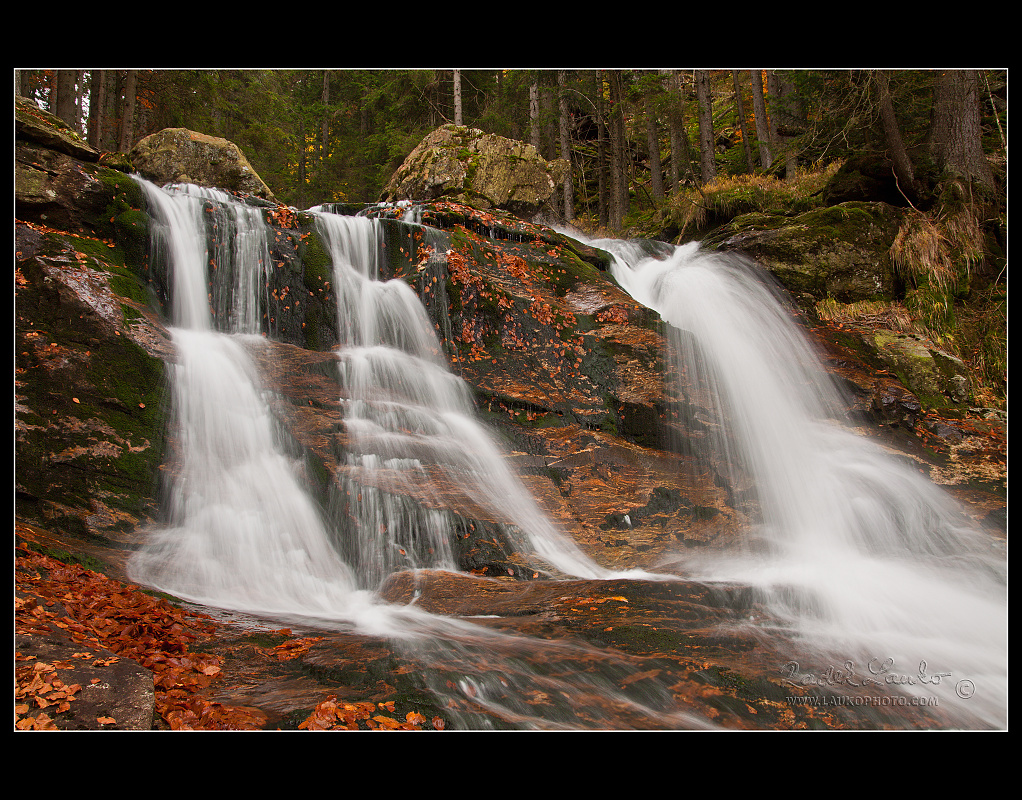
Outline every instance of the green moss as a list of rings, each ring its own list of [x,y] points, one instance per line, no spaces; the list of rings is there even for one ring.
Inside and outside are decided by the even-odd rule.
[[[315,292],[327,282],[333,282],[333,268],[331,255],[324,245],[318,231],[313,224],[303,228],[301,242],[298,247],[298,257],[301,263],[306,285]]]
[[[129,176],[117,170],[103,167],[97,170],[96,176],[110,196],[102,218],[91,222],[101,237],[113,239],[119,252],[108,254],[106,260],[112,259],[123,265],[128,265],[141,272],[148,246],[149,224],[144,195],[138,183]]]
[[[77,554],[67,550],[50,547],[33,542],[24,542],[28,549],[66,564],[76,564],[94,572],[103,572],[107,566],[100,560],[88,555]]]
[[[608,636],[612,643],[627,648],[635,648],[641,651],[652,652],[682,652],[693,645],[696,640],[692,635],[646,625],[614,625]]]

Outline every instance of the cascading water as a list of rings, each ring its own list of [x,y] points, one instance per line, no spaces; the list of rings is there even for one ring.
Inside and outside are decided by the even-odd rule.
[[[347,449],[349,473],[355,484],[348,489],[358,542],[350,552],[364,585],[374,587],[397,567],[455,568],[450,543],[457,524],[436,499],[441,486],[448,497],[460,496],[469,512],[502,526],[516,552],[537,557],[547,566],[576,577],[607,576],[554,527],[516,476],[508,469],[502,452],[478,420],[466,384],[447,369],[434,328],[419,298],[404,280],[380,280],[381,222],[375,219],[338,215],[315,210],[321,235],[330,246],[338,304],[342,385],[346,388],[344,419],[349,438]]]
[[[1006,723],[1006,583],[1004,557],[995,541],[973,529],[948,496],[872,442],[839,425],[841,399],[807,339],[761,274],[738,256],[701,251],[696,243],[678,247],[667,258],[644,257],[626,243],[601,240],[588,242],[615,255],[614,277],[625,290],[668,322],[682,369],[712,399],[711,419],[702,421],[700,436],[710,431],[712,453],[707,458],[726,481],[744,470],[752,475],[759,517],[745,544],[729,552],[684,559],[686,575],[697,580],[734,582],[757,587],[770,609],[810,645],[858,671],[856,679],[896,680],[902,692],[938,693],[945,708],[955,707],[962,724],[999,727]]]
[[[346,392],[344,421],[349,433],[348,475],[338,480],[362,497],[340,536],[328,529],[329,519],[297,477],[301,467],[283,444],[250,352],[261,345],[259,297],[267,258],[263,228],[251,210],[224,193],[190,186],[157,187],[137,178],[147,196],[156,234],[153,249],[168,262],[175,357],[171,366],[173,428],[182,462],[168,493],[167,523],[154,531],[128,563],[132,579],[197,603],[256,616],[385,636],[398,648],[426,659],[431,668],[421,679],[425,690],[449,695],[450,686],[432,675],[458,674],[458,688],[482,712],[450,712],[464,727],[489,727],[496,718],[513,727],[573,727],[580,719],[574,704],[585,695],[614,709],[609,726],[631,718],[641,727],[705,727],[705,722],[668,708],[671,694],[658,686],[648,691],[652,706],[623,695],[610,674],[627,674],[628,664],[579,644],[559,644],[496,633],[463,621],[437,618],[413,607],[382,604],[372,591],[389,570],[419,566],[450,567],[451,518],[430,505],[432,483],[439,474],[447,493],[461,491],[467,505],[506,523],[521,546],[558,570],[582,576],[607,577],[556,530],[503,462],[497,446],[473,417],[465,385],[444,368],[436,338],[415,295],[398,281],[377,281],[378,225],[367,219],[320,214],[319,221],[332,246],[339,299],[339,367]],[[521,667],[495,673],[489,663],[504,658],[504,666],[538,648],[545,651],[546,675]],[[568,665],[576,658],[598,659],[607,674],[573,675]],[[541,689],[559,700],[539,715],[526,698]],[[231,231],[207,245],[208,228]],[[591,725],[600,715],[591,710],[584,717]],[[337,540],[352,540],[338,552]]]
[[[459,496],[465,512],[501,526],[518,550],[569,576],[614,577],[588,560],[553,526],[505,463],[498,446],[474,418],[466,386],[447,370],[423,307],[406,283],[379,280],[379,222],[313,210],[334,262],[346,460],[337,479],[351,500],[340,533],[335,510],[321,508],[301,480],[300,455],[286,446],[250,353],[260,346],[267,254],[264,224],[256,211],[221,192],[181,186],[160,189],[142,180],[171,280],[173,425],[181,459],[168,496],[167,520],[129,562],[133,579],[198,603],[275,618],[294,618],[386,636],[437,666],[435,676],[459,674],[458,689],[488,713],[462,720],[467,727],[488,725],[492,714],[513,726],[558,727],[580,723],[573,708],[600,697],[624,716],[583,715],[586,724],[699,727],[705,723],[677,712],[669,689],[647,680],[649,694],[637,700],[619,694],[631,666],[607,652],[499,634],[461,620],[441,620],[414,609],[381,604],[373,592],[391,570],[454,567],[455,515],[440,508]],[[698,579],[758,586],[776,615],[818,651],[913,671],[925,659],[931,671],[952,672],[942,688],[953,690],[959,678],[974,680],[977,696],[961,704],[962,725],[1001,727],[1006,683],[1004,569],[941,493],[861,438],[839,428],[832,419],[839,407],[804,339],[770,297],[735,264],[682,247],[665,260],[618,265],[617,280],[698,346],[685,366],[711,365],[702,382],[720,396],[720,416],[705,428],[732,427],[723,454],[712,459],[725,478],[730,457],[755,476],[760,513],[758,546],[714,559],[688,559],[687,569]],[[493,671],[492,663],[540,648],[550,664],[545,673]],[[606,674],[570,674],[574,658],[600,663]],[[540,713],[522,698],[536,691],[558,701]],[[209,238],[210,223],[225,234]],[[435,693],[451,691],[442,680]]]
[[[172,340],[176,356],[171,368],[172,410],[175,434],[180,440],[181,465],[168,494],[167,521],[128,564],[132,578],[196,602],[255,613],[334,615],[356,602],[354,575],[329,544],[321,513],[297,478],[296,464],[281,442],[245,342],[257,344],[259,268],[268,261],[261,227],[249,215],[250,210],[219,192],[191,186],[160,188],[140,179],[157,229],[154,246],[171,263]],[[236,228],[237,235],[225,237],[237,247],[232,258],[222,259],[205,244],[208,214],[215,214],[217,228]],[[209,285],[207,264],[211,262],[230,278]]]

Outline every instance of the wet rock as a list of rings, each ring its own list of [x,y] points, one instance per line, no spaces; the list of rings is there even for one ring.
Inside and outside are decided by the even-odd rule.
[[[85,647],[54,635],[18,635],[16,639],[16,669],[24,666],[54,671],[56,680],[74,690],[66,710],[56,713],[57,705],[40,709],[29,697],[27,717],[34,717],[49,710],[56,729],[64,730],[152,730],[155,717],[155,694],[153,673],[129,659],[121,658],[100,647]]]
[[[163,452],[163,357],[168,352],[166,332],[140,299],[145,296],[132,272],[97,257],[107,247],[19,222],[16,226],[15,381],[16,491],[19,515],[84,536],[120,541],[131,537],[136,526],[156,512],[157,471]]]
[[[15,97],[15,125],[16,139],[26,142],[32,142],[47,150],[67,155],[78,161],[95,162],[99,160],[101,154],[86,143],[60,118],[40,108],[35,101],[22,97]]]

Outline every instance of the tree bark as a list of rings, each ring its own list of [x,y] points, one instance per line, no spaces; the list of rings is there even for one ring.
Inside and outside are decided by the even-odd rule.
[[[662,200],[666,197],[663,179],[663,172],[660,154],[659,135],[659,129],[652,96],[647,95],[646,99],[647,145],[649,153],[649,166],[651,177],[651,192],[653,197],[658,200]]]
[[[134,131],[134,116],[137,74],[135,70],[127,70],[123,99],[119,150],[126,153],[133,145]]]
[[[624,91],[622,75],[619,70],[610,70],[608,73],[610,82],[611,122],[609,126],[612,158],[611,177],[611,203],[610,226],[614,232],[621,230],[628,205],[628,185],[626,165],[626,135],[624,119]]]
[[[700,140],[701,179],[704,185],[711,182],[716,177],[715,154],[715,146],[712,117],[712,101],[709,74],[706,70],[696,70],[694,77],[696,88],[698,107],[698,121]]]
[[[670,113],[669,118],[671,145],[670,174],[670,186],[675,191],[680,187],[683,175],[695,179],[692,168],[693,157],[685,126],[684,101],[684,90],[681,73],[677,70],[667,71],[667,77]]]
[[[879,96],[879,105],[880,115],[886,141],[899,187],[911,202],[918,198],[914,169],[906,149],[896,117],[889,84],[890,77],[888,72],[881,70],[876,73]]]
[[[101,150],[110,151],[117,150],[119,142],[119,123],[121,111],[120,96],[120,90],[121,76],[117,70],[105,70],[104,75],[104,98],[100,128],[100,134]]]
[[[101,128],[105,101],[105,70],[93,70],[90,77],[90,95],[87,142],[96,150],[102,150],[102,144]]]
[[[323,108],[323,114],[321,126],[320,157],[321,161],[325,160],[328,152],[329,120],[330,117],[328,109],[329,105],[329,71],[324,70],[323,75],[323,84],[321,97]]]
[[[754,171],[756,164],[751,146],[747,124],[739,70],[734,69],[732,74],[734,86],[736,106],[743,146],[748,167],[750,172]]]
[[[565,221],[570,221],[574,216],[574,186],[573,182],[570,134],[570,117],[566,91],[566,73],[559,70],[557,75],[559,92],[558,96],[560,145],[561,157],[568,162],[568,169],[563,181],[563,213]]]
[[[786,74],[771,71],[768,75],[768,93],[771,99],[772,112],[770,116],[772,127],[771,133],[773,140],[784,154],[786,175],[792,178],[798,167],[797,136],[804,130],[801,105],[795,86]]]
[[[539,152],[541,148],[540,121],[540,109],[538,77],[534,76],[532,83],[530,85],[530,104],[529,108],[530,128],[530,142]]]
[[[982,150],[979,82],[976,70],[946,70],[938,74],[934,90],[934,99],[929,138],[930,152],[938,167],[943,171],[960,175],[986,188],[993,188],[994,180],[992,172]]]
[[[80,133],[80,124],[76,117],[76,94],[77,70],[55,70],[50,110],[74,130]]]
[[[599,225],[604,229],[609,227],[610,220],[609,207],[608,148],[608,137],[603,87],[603,76],[601,71],[597,70],[594,75],[595,87],[596,120],[598,132],[597,145],[597,173]]]
[[[453,69],[454,114],[454,123],[459,126],[463,125],[461,85],[461,73],[460,69]]]
[[[753,89],[752,94],[757,137],[759,148],[760,163],[763,169],[769,169],[772,165],[773,160],[769,118],[767,112],[763,86],[763,76],[761,70],[751,70],[752,84]]]

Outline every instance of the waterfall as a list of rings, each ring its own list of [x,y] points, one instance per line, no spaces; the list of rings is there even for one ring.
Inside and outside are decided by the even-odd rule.
[[[421,685],[441,698],[459,693],[482,711],[446,711],[462,728],[492,727],[495,718],[512,727],[564,728],[585,725],[700,728],[709,724],[673,708],[667,687],[622,692],[622,677],[634,668],[626,661],[578,643],[560,644],[498,633],[462,620],[437,618],[412,606],[382,604],[373,591],[391,569],[428,566],[454,569],[449,537],[458,534],[448,514],[430,504],[433,482],[441,479],[448,502],[454,489],[463,493],[466,505],[505,524],[513,542],[555,569],[579,576],[606,576],[549,522],[514,474],[505,466],[500,449],[475,418],[465,384],[446,370],[424,311],[409,288],[398,281],[379,281],[379,223],[316,212],[334,258],[339,317],[338,367],[345,392],[344,423],[349,432],[347,473],[337,480],[359,498],[342,531],[330,530],[332,517],[318,506],[298,477],[302,466],[284,444],[250,352],[261,345],[259,294],[267,258],[264,227],[251,210],[224,193],[191,186],[157,187],[137,177],[147,199],[154,229],[153,256],[167,261],[174,356],[170,364],[172,430],[181,462],[167,494],[167,523],[154,529],[127,565],[132,580],[208,607],[329,630],[342,629],[388,638],[395,649],[426,661]],[[601,663],[600,674],[572,674],[574,659]],[[517,662],[538,650],[544,653],[542,675]],[[537,710],[528,698],[542,689],[558,702]],[[575,704],[584,696],[592,702],[581,715]],[[506,659],[502,673],[491,668],[494,659]],[[456,689],[441,675],[459,676]]]
[[[339,357],[342,384],[345,388],[344,421],[348,435],[349,517],[353,520],[358,544],[350,550],[364,585],[372,587],[397,568],[456,568],[450,544],[460,522],[442,507],[458,496],[468,514],[498,525],[516,552],[538,559],[537,569],[553,569],[572,576],[596,578],[610,575],[587,559],[552,523],[507,464],[504,453],[477,418],[467,385],[447,368],[435,330],[419,298],[403,279],[381,280],[382,222],[362,216],[344,216],[313,209],[322,238],[328,243],[334,267],[334,290],[338,298]]]
[[[404,280],[381,280],[381,222],[311,210],[333,262],[339,344],[336,354],[345,445],[335,496],[346,495],[343,508],[325,508],[304,483],[302,456],[284,435],[252,355],[263,343],[269,251],[262,215],[226,193],[189,186],[156,187],[138,178],[147,199],[154,233],[153,257],[167,262],[173,356],[168,363],[173,461],[164,522],[128,562],[132,579],[190,601],[274,619],[288,618],[386,636],[433,667],[421,680],[440,697],[457,692],[516,726],[621,725],[618,708],[638,727],[700,727],[706,723],[679,713],[670,687],[649,679],[647,695],[622,695],[636,662],[583,645],[507,636],[463,620],[442,620],[410,607],[387,606],[374,592],[395,569],[455,569],[453,543],[471,519],[495,526],[519,556],[552,573],[587,578],[675,578],[639,572],[609,573],[591,562],[543,513],[475,414],[467,385],[447,369],[438,339],[421,303]],[[958,703],[963,726],[1004,727],[1006,606],[1003,560],[942,493],[875,445],[839,425],[841,404],[805,338],[773,295],[744,263],[692,247],[674,249],[666,258],[619,260],[614,276],[636,299],[659,312],[675,332],[684,367],[710,398],[702,429],[722,432],[707,460],[725,481],[751,473],[758,515],[746,542],[731,552],[685,558],[686,579],[753,585],[783,627],[781,642],[799,636],[811,649],[860,665],[860,674],[939,674],[942,686],[899,683],[900,692],[940,690],[941,707],[952,705],[969,680],[976,694]],[[543,675],[519,666],[519,654],[540,649],[549,662]],[[533,690],[557,701],[547,711],[522,700]],[[597,674],[571,674],[575,659],[601,666]],[[601,702],[617,708],[604,717],[590,709]],[[464,720],[468,726],[488,724],[486,715]],[[622,243],[600,242],[595,245],[616,252]]]
[[[964,719],[982,725],[1003,726],[1006,694],[1006,584],[1004,555],[994,540],[974,529],[948,495],[874,443],[841,424],[841,398],[803,332],[760,270],[739,256],[700,250],[696,242],[676,249],[666,258],[647,258],[625,243],[604,240],[588,242],[615,255],[614,278],[638,301],[659,313],[668,326],[681,367],[712,402],[698,436],[710,431],[707,458],[727,481],[742,472],[751,473],[759,512],[746,540],[727,552],[685,557],[685,575],[698,580],[734,582],[756,586],[773,612],[808,643],[858,667],[860,677],[881,673],[907,675],[902,690],[927,692],[936,688],[921,674],[942,671],[941,704],[958,707]]]
[[[354,574],[332,548],[322,514],[299,479],[295,456],[284,447],[247,347],[262,343],[257,331],[259,271],[266,262],[266,236],[248,208],[220,192],[187,186],[160,188],[136,178],[144,190],[154,222],[154,257],[165,257],[170,265],[171,333],[175,356],[170,368],[172,435],[178,440],[181,463],[167,494],[166,522],[132,558],[128,566],[132,579],[195,602],[255,613],[336,615],[369,602],[357,594]],[[207,244],[207,225],[229,232],[226,254]],[[214,264],[221,275],[212,280],[206,264]]]
[[[259,212],[222,191],[183,184],[159,188],[139,178],[153,218],[153,259],[166,261],[175,357],[170,369],[172,427],[182,462],[167,491],[166,523],[130,561],[132,578],[193,601],[252,613],[293,614],[331,619],[377,613],[371,594],[392,571],[409,568],[457,569],[451,543],[466,522],[444,507],[460,496],[463,507],[504,530],[514,551],[536,558],[538,567],[581,577],[607,576],[552,524],[505,461],[501,450],[477,419],[466,384],[447,370],[436,336],[418,296],[401,280],[380,281],[381,222],[312,210],[333,257],[340,346],[337,355],[347,437],[346,460],[337,481],[349,500],[343,520],[317,503],[301,480],[300,457],[286,446],[250,352],[265,342],[260,333],[269,258],[265,224]]]

